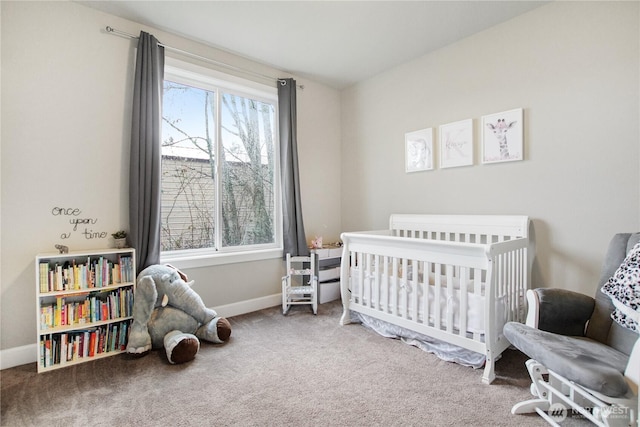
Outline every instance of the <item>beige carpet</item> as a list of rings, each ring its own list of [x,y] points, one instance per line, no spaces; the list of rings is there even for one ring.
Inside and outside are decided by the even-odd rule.
[[[529,382],[524,365],[526,358],[518,351],[508,350],[496,364],[497,380],[491,385],[481,384],[482,371],[442,361],[430,354],[396,340],[384,338],[360,325],[339,326],[341,307],[337,301],[319,306],[317,317],[307,306],[294,306],[288,316],[282,316],[279,306],[230,319],[234,332],[229,343],[219,346],[204,343],[194,362],[177,366],[168,364],[163,351],[155,351],[141,358],[120,355],[37,375],[35,363],[1,371],[1,420],[3,426],[395,426],[536,426],[547,425],[538,415],[514,416],[509,411],[514,403],[529,398]]]

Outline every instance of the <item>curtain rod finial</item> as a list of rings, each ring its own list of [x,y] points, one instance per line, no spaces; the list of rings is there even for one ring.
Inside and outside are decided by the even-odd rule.
[[[280,83],[281,86],[286,86],[287,84],[287,79],[280,78],[276,80]],[[301,84],[302,85],[297,85],[297,88],[304,90],[305,86]]]

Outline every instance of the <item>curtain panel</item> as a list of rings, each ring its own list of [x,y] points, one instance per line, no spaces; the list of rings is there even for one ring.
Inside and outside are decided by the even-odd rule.
[[[136,250],[138,272],[150,265],[160,263],[161,235],[160,201],[161,193],[161,134],[162,102],[164,71],[164,49],[155,37],[141,30],[138,43],[135,70],[130,159],[130,181],[129,204],[130,243]]]
[[[307,243],[304,229],[300,191],[297,142],[296,83],[295,79],[278,79],[278,98],[279,118],[282,196],[283,220],[283,239],[284,257],[288,252],[293,256],[308,256],[310,252]]]

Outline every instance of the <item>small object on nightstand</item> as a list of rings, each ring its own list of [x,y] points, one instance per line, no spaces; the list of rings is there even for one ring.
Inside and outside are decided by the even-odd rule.
[[[316,238],[311,241],[311,247],[315,249],[321,249],[323,246],[323,238],[321,235],[320,237],[316,236]]]

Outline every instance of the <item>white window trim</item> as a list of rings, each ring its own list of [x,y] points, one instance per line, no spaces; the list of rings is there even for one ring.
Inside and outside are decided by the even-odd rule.
[[[167,57],[165,60],[165,80],[169,74],[188,81],[184,83],[190,83],[199,86],[208,84],[217,87],[223,88],[228,91],[235,92],[240,92],[245,95],[249,95],[266,100],[277,102],[277,88],[217,71],[173,58]],[[202,81],[204,76],[207,81]]]
[[[175,251],[171,253],[165,252],[161,254],[161,264],[168,263],[180,269],[197,268],[237,263],[266,260],[279,258],[282,259],[283,255],[283,248],[270,248],[268,249],[260,249],[237,252],[220,252],[213,254],[210,252],[197,255],[193,253],[187,254],[177,254]]]
[[[283,258],[282,217],[280,180],[280,165],[278,160],[275,166],[275,183],[276,207],[275,242],[271,244],[237,247],[224,248],[216,251],[213,247],[195,250],[173,251],[161,251],[161,263],[169,263],[178,268],[196,268],[236,263]],[[180,83],[193,85],[197,87],[214,87],[218,89],[222,89],[227,93],[233,93],[252,97],[257,100],[277,103],[277,88],[216,71],[172,58],[166,57],[165,62],[165,80],[175,80]],[[279,145],[276,138],[275,149],[276,156],[279,160]],[[276,127],[279,122],[276,107],[275,116]]]

